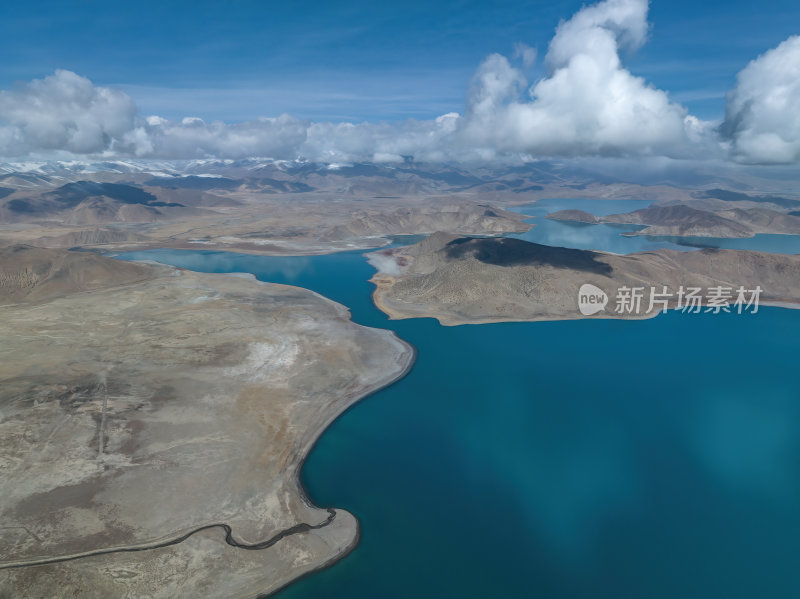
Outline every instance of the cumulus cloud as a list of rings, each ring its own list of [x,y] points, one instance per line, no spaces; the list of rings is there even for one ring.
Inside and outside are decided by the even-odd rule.
[[[411,156],[420,161],[459,161],[525,158],[529,156],[723,158],[728,151],[742,161],[783,163],[800,161],[800,38],[792,38],[756,60],[740,73],[737,87],[729,94],[726,121],[719,129],[690,115],[685,108],[623,66],[621,55],[644,45],[649,32],[647,0],[607,0],[585,7],[558,26],[542,63],[546,74],[531,85],[525,75],[536,60],[536,50],[518,42],[511,59],[494,53],[480,64],[469,86],[464,114],[449,113],[432,120],[410,120],[400,123],[343,123],[313,122],[286,115],[239,123],[207,122],[193,115],[178,121],[139,114],[133,101],[126,93],[95,85],[85,78],[65,70],[0,93],[0,156],[16,157],[57,152],[108,157],[121,156],[175,159],[212,157],[237,158],[253,156],[331,162],[373,161],[392,162]]]
[[[503,151],[513,151],[541,155],[618,155],[641,154],[679,156],[692,152],[693,141],[702,135],[702,125],[681,106],[670,101],[668,95],[634,76],[621,65],[620,54],[622,48],[635,49],[645,42],[648,29],[646,0],[608,0],[581,10],[571,19],[560,24],[545,56],[548,74],[529,90],[530,99],[526,100],[518,95],[524,79],[521,72],[500,55],[490,56],[479,69],[474,81],[464,125],[465,135],[470,142]]]
[[[23,155],[33,151],[48,150],[61,150],[78,154],[96,153],[108,149],[134,127],[136,108],[131,98],[122,92],[102,87],[94,86],[90,80],[65,70],[57,70],[54,74],[43,79],[20,85],[9,91],[0,91],[0,147],[5,155]]]
[[[720,131],[730,142],[733,155],[741,161],[755,163],[800,163],[800,36],[793,36],[753,61],[738,74],[736,87],[728,94],[725,120]]]
[[[19,157],[33,154],[41,156],[53,152],[83,155],[125,156],[174,159],[215,157],[240,158],[256,156],[283,159],[304,158],[319,162],[373,161],[384,162],[403,161],[405,156],[413,155],[425,160],[442,160],[452,158],[452,152],[444,151],[448,144],[445,139],[455,131],[458,114],[450,113],[429,121],[409,121],[396,125],[384,123],[315,123],[285,115],[232,124],[218,121],[207,123],[200,117],[186,117],[176,122],[154,115],[141,118],[132,99],[123,92],[93,85],[91,81],[72,72],[60,70],[51,76],[20,85],[15,90],[0,92],[0,156]]]

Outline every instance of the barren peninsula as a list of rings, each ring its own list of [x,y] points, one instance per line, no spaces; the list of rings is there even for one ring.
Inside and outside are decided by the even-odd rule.
[[[560,320],[583,318],[578,305],[578,292],[582,285],[591,284],[604,291],[613,303],[590,318],[644,318],[656,316],[660,310],[645,313],[646,305],[637,313],[614,313],[613,296],[621,287],[668,288],[674,291],[681,287],[709,288],[713,286],[762,288],[761,303],[800,305],[800,255],[785,255],[751,251],[708,249],[688,252],[661,250],[624,255],[595,251],[546,246],[510,238],[473,238],[437,233],[412,246],[370,253],[370,261],[378,270],[372,281],[376,286],[373,296],[376,306],[393,318],[433,317],[446,325],[508,321]],[[668,307],[675,307],[674,297]]]
[[[401,377],[413,361],[413,349],[390,333],[353,324],[346,308],[305,289],[256,282],[252,277],[200,274],[164,266],[118,262],[92,254],[13,245],[0,251],[0,456],[4,490],[0,505],[0,597],[78,596],[83,597],[254,597],[270,592],[343,556],[358,540],[358,523],[347,511],[311,506],[298,482],[298,470],[316,438],[333,419],[355,401]]]

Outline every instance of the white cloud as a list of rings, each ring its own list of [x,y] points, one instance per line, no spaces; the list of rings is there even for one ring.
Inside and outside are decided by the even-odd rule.
[[[382,123],[375,124],[369,123],[354,124],[350,123],[314,123],[308,129],[307,138],[300,148],[300,155],[305,159],[326,162],[343,162],[379,160],[385,162],[394,156],[399,161],[405,156],[414,156],[417,160],[438,161],[455,158],[457,152],[462,152],[453,147],[453,136],[460,117],[455,113],[450,113],[429,121],[409,120],[397,125]]]
[[[609,0],[583,9],[571,19],[559,25],[545,59],[550,73],[530,89],[530,100],[524,100],[518,92],[524,83],[523,75],[502,56],[492,55],[481,65],[475,78],[463,129],[468,140],[498,151],[519,152],[541,155],[623,155],[634,154],[680,156],[692,152],[690,134],[696,135],[699,122],[689,117],[685,108],[671,101],[666,93],[647,84],[643,79],[634,76],[621,65],[619,53],[621,47],[637,48],[644,43],[648,29],[646,0]]]
[[[558,26],[544,59],[547,75],[530,85],[524,73],[536,59],[536,50],[524,44],[515,44],[514,65],[504,55],[492,54],[478,67],[468,91],[464,116],[452,112],[431,120],[409,120],[398,124],[313,122],[284,115],[231,124],[191,116],[178,120],[139,115],[132,99],[124,92],[94,85],[87,79],[65,70],[0,93],[0,157],[43,156],[52,153],[168,159],[267,157],[337,163],[360,161],[395,162],[410,156],[422,161],[512,159],[526,156],[724,158],[730,151],[740,162],[800,162],[800,38],[792,38],[751,63],[740,73],[737,88],[730,93],[721,141],[711,124],[692,117],[684,107],[622,66],[621,51],[634,51],[646,42],[649,29],[647,0],[606,0],[584,8]]]
[[[209,123],[198,117],[186,117],[179,121],[173,121],[157,116],[138,117],[134,101],[123,92],[93,85],[89,80],[68,71],[59,70],[54,75],[22,85],[13,91],[0,92],[0,156],[13,157],[59,153],[175,159],[216,157],[237,158],[256,156],[284,159],[304,158],[321,162],[374,161],[386,162],[403,161],[403,156],[412,155],[429,160],[441,160],[449,157],[444,139],[453,133],[459,115],[451,113],[430,121],[411,120],[398,125],[382,123],[315,123],[285,115],[232,124],[217,121]]]
[[[130,150],[140,156],[150,155],[161,158],[194,158],[213,157],[242,158],[252,156],[267,156],[279,159],[294,159],[306,138],[310,123],[284,114],[276,118],[263,118],[253,121],[234,124],[226,124],[219,121],[208,123],[197,117],[184,118],[180,123],[150,117],[143,128],[150,145],[142,152],[142,146],[134,142]]]
[[[531,47],[524,43],[520,42],[516,42],[514,45],[514,51],[513,58],[521,60],[525,68],[530,68],[535,63],[537,55],[537,51],[535,48]]]
[[[69,71],[57,70],[54,74],[43,79],[20,85],[9,91],[0,91],[0,149],[4,155],[24,155],[30,152],[46,150],[61,150],[78,154],[96,153],[108,149],[134,127],[136,108],[131,98],[122,92],[94,85],[87,79]]]
[[[728,95],[725,121],[721,128],[723,135],[730,139],[731,149],[735,157],[741,161],[755,163],[800,163],[800,36],[793,36],[753,61],[738,74],[737,85]]]
[[[645,42],[649,27],[647,20],[648,0],[605,0],[607,1],[585,7],[568,20],[559,24],[554,38],[551,42],[546,59],[552,69],[568,67],[576,56],[598,54],[601,59],[618,61],[617,50],[619,46],[635,50]]]

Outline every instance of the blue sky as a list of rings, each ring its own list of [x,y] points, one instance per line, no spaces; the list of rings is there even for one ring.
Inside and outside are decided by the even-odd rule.
[[[512,54],[514,42],[524,42],[544,53],[558,23],[580,9],[582,2],[445,1],[437,2],[204,2],[4,2],[0,8],[0,88],[7,89],[15,82],[44,77],[58,68],[72,70],[98,84],[122,88],[132,96],[142,113],[177,118],[189,115],[228,121],[240,121],[287,112],[296,117],[330,121],[395,120],[432,117],[451,111],[462,112],[469,80],[479,63],[490,53]],[[734,86],[736,73],[752,59],[800,31],[800,2],[783,0],[741,2],[654,0],[650,7],[651,37],[633,56],[623,56],[628,69],[669,93],[699,118],[718,119],[724,115],[724,92]]]

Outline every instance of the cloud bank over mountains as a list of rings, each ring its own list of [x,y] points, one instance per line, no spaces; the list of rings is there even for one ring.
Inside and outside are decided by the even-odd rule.
[[[449,113],[432,120],[409,120],[400,124],[311,122],[286,115],[232,124],[189,118],[178,121],[140,115],[133,99],[123,92],[99,86],[66,69],[0,93],[0,157],[81,155],[170,159],[266,157],[331,162],[367,161],[392,162],[409,155],[420,161],[500,160],[514,157],[659,156],[682,159],[725,159],[754,164],[797,164],[800,160],[800,37],[793,37],[749,63],[739,74],[736,87],[728,93],[725,118],[722,124],[698,120],[667,94],[626,70],[619,54],[635,50],[645,44],[649,30],[647,0],[609,0],[586,7],[559,25],[543,60],[547,75],[531,84],[524,73],[537,57],[534,49],[518,43],[514,60],[494,53],[479,66],[470,85],[464,114]]]

